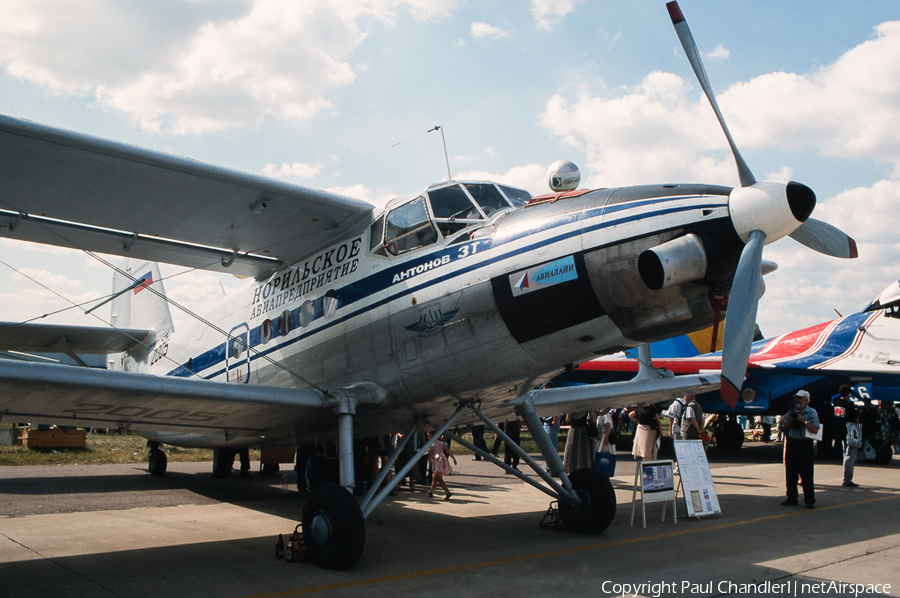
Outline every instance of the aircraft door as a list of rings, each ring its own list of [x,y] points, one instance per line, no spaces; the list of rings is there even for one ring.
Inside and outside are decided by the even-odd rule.
[[[249,343],[249,327],[245,322],[233,328],[230,332],[230,336],[226,344],[226,378],[228,382],[237,383],[248,383],[250,374]]]

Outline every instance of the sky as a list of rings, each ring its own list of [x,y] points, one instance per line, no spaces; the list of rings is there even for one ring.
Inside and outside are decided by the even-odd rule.
[[[452,177],[490,179],[545,193],[547,167],[559,158],[573,161],[582,171],[582,188],[652,183],[708,183],[738,185],[737,172],[724,137],[684,55],[662,0],[529,0],[486,2],[455,0],[160,0],[150,3],[103,0],[0,0],[0,113],[364,199],[378,205],[446,178],[438,124],[444,132]],[[860,310],[900,275],[900,215],[900,2],[893,0],[807,2],[712,0],[681,0],[680,5],[700,49],[709,78],[734,139],[757,179],[796,180],[814,188],[819,200],[813,216],[841,228],[858,241],[860,258],[851,262],[822,256],[786,238],[765,247],[764,258],[780,265],[767,279],[757,318],[764,335],[773,336]],[[105,265],[84,253],[0,239],[0,320],[102,325],[108,310],[87,316],[75,306],[109,293],[112,274]],[[163,267],[169,296],[195,310],[242,284],[235,277]],[[175,311],[176,328],[187,324],[189,316]]]

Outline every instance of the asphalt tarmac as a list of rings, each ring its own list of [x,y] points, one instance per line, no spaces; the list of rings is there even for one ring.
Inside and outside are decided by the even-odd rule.
[[[647,529],[641,527],[640,515],[629,525],[635,464],[621,453],[614,482],[619,508],[613,524],[600,536],[586,536],[539,527],[551,498],[488,464],[464,457],[448,480],[454,495],[450,501],[429,499],[424,488],[401,490],[378,508],[367,521],[366,548],[360,561],[351,571],[335,572],[273,558],[277,534],[290,534],[299,519],[304,499],[291,480],[283,487],[280,477],[213,479],[210,463],[171,463],[165,477],[154,477],[134,465],[0,467],[0,590],[3,596],[177,597],[400,596],[820,596],[900,596],[900,459],[887,466],[857,465],[858,490],[841,487],[841,466],[833,460],[816,463],[817,508],[781,507],[784,491],[781,445],[751,444],[736,453],[709,451],[710,468],[721,508],[721,516],[687,518],[683,499],[678,500],[678,521],[660,521],[661,504],[648,505]]]

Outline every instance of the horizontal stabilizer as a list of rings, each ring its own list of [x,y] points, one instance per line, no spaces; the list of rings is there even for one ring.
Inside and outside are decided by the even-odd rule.
[[[141,329],[118,329],[97,327],[45,324],[24,324],[8,322],[0,322],[0,350],[5,351],[40,352],[64,353],[66,348],[76,353],[87,354],[107,354],[123,352],[145,340],[152,331]]]

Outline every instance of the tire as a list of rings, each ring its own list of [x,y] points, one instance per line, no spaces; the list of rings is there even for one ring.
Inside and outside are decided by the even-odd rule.
[[[153,448],[148,451],[148,470],[151,475],[161,476],[165,474],[167,467],[167,458],[165,452],[157,448]]]
[[[560,500],[559,505],[560,516],[566,528],[571,531],[584,534],[599,534],[609,527],[615,517],[617,505],[615,492],[608,478],[595,470],[586,468],[575,471],[568,477],[582,502],[576,506]]]
[[[878,465],[888,465],[892,458],[893,454],[893,450],[891,446],[887,444],[880,449],[876,454],[872,462]]]
[[[356,499],[344,488],[335,484],[324,484],[312,491],[304,506],[302,516],[304,544],[310,561],[324,568],[336,570],[344,570],[354,566],[361,556],[365,542],[365,522]]]
[[[740,450],[745,440],[744,431],[738,423],[733,421],[726,421],[716,430],[716,448],[727,450]]]
[[[878,437],[878,432],[869,436],[864,442],[861,451],[866,460],[878,465],[888,465],[892,459],[892,448],[890,444],[885,442]]]

